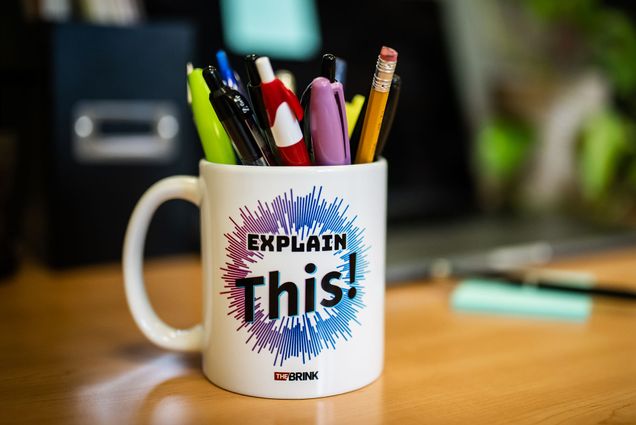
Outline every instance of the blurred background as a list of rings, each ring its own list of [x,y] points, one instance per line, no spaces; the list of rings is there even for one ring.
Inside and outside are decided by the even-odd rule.
[[[346,96],[367,95],[380,46],[388,45],[400,52],[397,72],[403,81],[400,102],[384,155],[390,163],[389,200],[388,278],[393,281],[495,266],[548,262],[551,258],[636,242],[636,7],[629,0],[406,0],[357,2],[298,0],[27,0],[2,3],[0,20],[0,276],[10,275],[25,259],[35,259],[54,268],[119,261],[127,220],[140,196],[155,180],[175,174],[195,174],[202,152],[186,97],[186,63],[199,67],[214,63],[214,53],[225,48],[235,69],[244,77],[242,56],[248,53],[269,54],[276,69],[288,69],[295,75],[298,95],[320,71],[320,55],[329,52],[347,60]],[[187,203],[174,202],[161,207],[150,228],[146,249],[149,257],[198,251],[198,210]]]

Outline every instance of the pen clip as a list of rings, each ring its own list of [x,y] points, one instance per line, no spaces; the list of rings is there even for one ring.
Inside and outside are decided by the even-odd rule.
[[[336,105],[338,109],[340,129],[342,133],[342,139],[344,144],[344,148],[348,155],[349,147],[348,124],[346,115],[344,95],[342,84],[338,82],[334,82],[336,83],[331,83],[335,100]]]

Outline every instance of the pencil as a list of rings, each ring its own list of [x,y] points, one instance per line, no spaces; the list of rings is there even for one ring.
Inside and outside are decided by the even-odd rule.
[[[371,163],[374,159],[379,135],[393,76],[397,63],[397,59],[398,53],[394,49],[383,46],[379,55],[373,80],[363,124],[355,160],[355,163]]]

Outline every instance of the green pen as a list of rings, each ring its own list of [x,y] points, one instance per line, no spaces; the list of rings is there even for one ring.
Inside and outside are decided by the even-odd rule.
[[[196,126],[203,148],[206,159],[210,162],[228,164],[236,164],[237,162],[230,139],[219,120],[209,100],[209,95],[210,91],[202,75],[202,69],[198,68],[194,68],[188,75],[188,82],[191,98],[191,106]]]

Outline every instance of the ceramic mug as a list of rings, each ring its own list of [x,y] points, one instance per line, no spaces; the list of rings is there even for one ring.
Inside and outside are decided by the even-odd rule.
[[[347,392],[368,385],[382,373],[384,353],[384,324],[386,193],[387,165],[383,158],[373,163],[342,166],[289,167],[265,167],[226,165],[200,161],[200,177],[178,176],[166,178],[153,185],[140,199],[130,219],[124,244],[123,265],[127,300],[137,325],[152,342],[167,349],[202,352],[204,374],[217,386],[242,394],[271,398],[313,398]],[[200,207],[203,278],[203,323],[188,329],[176,329],[164,323],[155,313],[148,299],[143,280],[143,248],[148,225],[157,207],[169,199],[185,199]]]

